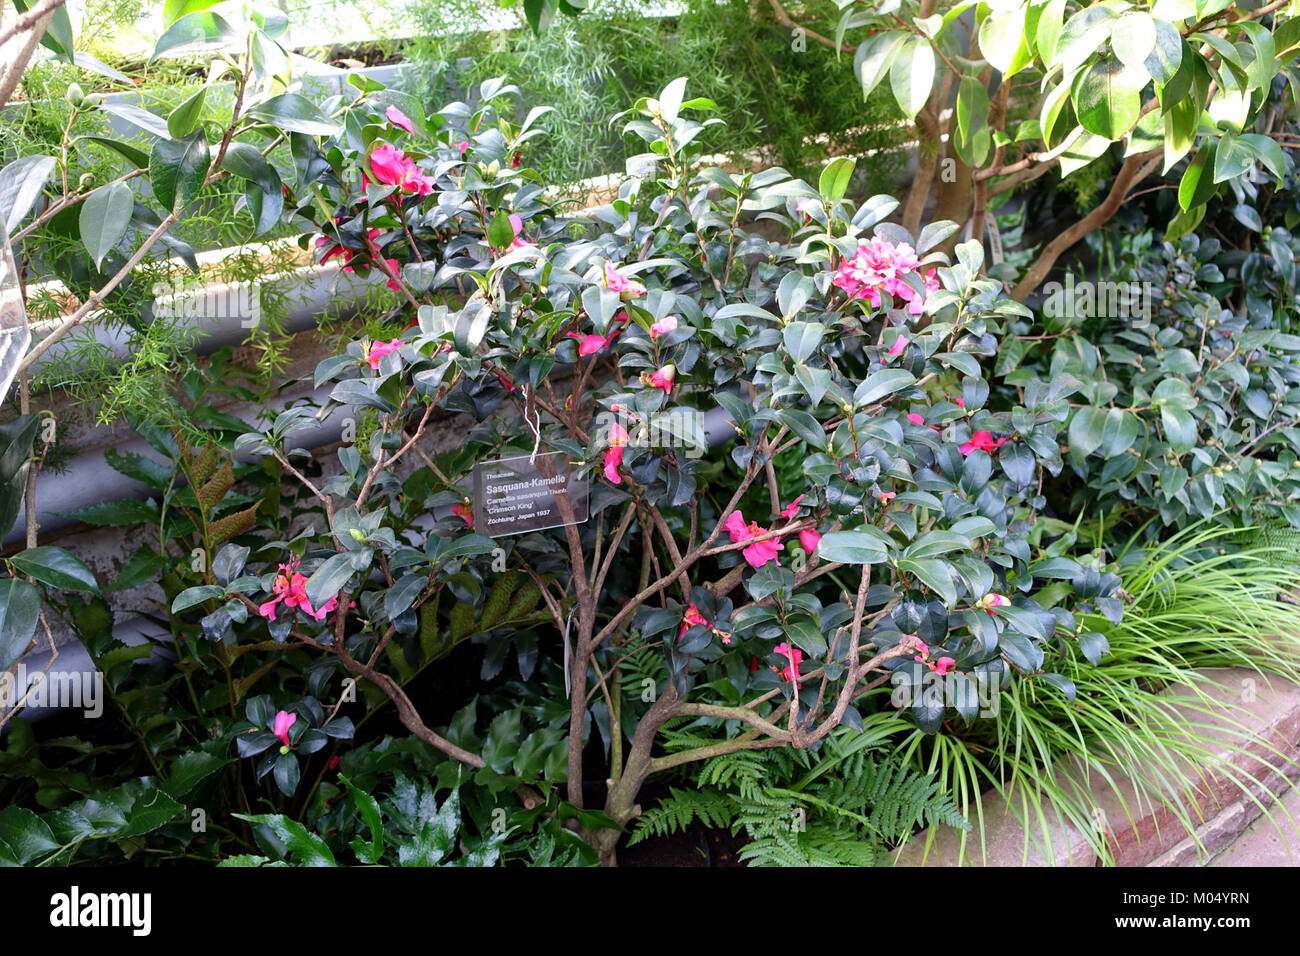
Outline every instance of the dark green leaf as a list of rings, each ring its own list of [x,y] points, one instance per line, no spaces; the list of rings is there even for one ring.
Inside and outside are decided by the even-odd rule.
[[[18,571],[54,588],[69,590],[94,592],[98,590],[98,584],[93,574],[80,560],[64,549],[51,546],[40,546],[19,552],[9,559]]]

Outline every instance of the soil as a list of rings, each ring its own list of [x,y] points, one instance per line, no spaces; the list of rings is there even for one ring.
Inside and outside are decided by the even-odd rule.
[[[693,827],[684,832],[665,837],[647,839],[631,847],[619,847],[617,860],[619,867],[739,867],[744,865],[737,858],[738,849],[746,842],[744,835],[734,836],[727,830],[709,830],[699,827]]]

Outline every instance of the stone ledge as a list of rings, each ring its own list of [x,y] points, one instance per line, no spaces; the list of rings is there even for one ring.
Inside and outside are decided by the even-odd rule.
[[[1203,755],[1194,763],[1171,769],[1178,775],[1163,786],[1168,799],[1160,804],[1140,797],[1130,780],[1083,773],[1077,765],[1062,773],[1064,781],[1096,794],[1094,810],[1098,824],[1106,827],[1106,841],[1116,866],[1191,866],[1228,848],[1276,798],[1297,793],[1290,779],[1300,774],[1300,686],[1242,668],[1201,670],[1197,687],[1172,688],[1167,693],[1172,706],[1171,717],[1206,738]],[[921,833],[896,854],[895,866],[1001,866],[1098,865],[1098,856],[1081,832],[1068,824],[1033,823],[1028,833],[1004,798],[991,790],[981,799],[985,825],[984,847],[978,845],[978,836],[967,836],[963,854],[961,832],[947,827]],[[1173,807],[1199,823],[1190,835]],[[1266,819],[1267,831],[1283,842]],[[1051,835],[1051,847],[1045,847],[1045,832]]]

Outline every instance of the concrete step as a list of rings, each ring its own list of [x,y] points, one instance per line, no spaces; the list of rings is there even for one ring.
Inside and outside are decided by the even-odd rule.
[[[1225,861],[1237,853],[1272,858],[1285,853],[1290,842],[1300,863],[1300,828],[1290,818],[1300,821],[1300,796],[1291,781],[1300,771],[1300,686],[1244,668],[1202,670],[1195,687],[1170,688],[1169,728],[1186,728],[1198,741],[1195,759],[1170,767],[1146,767],[1148,786],[1164,794],[1162,801],[1141,796],[1132,781],[1072,764],[1061,769],[1058,781],[1092,797],[1092,820],[1073,823],[1104,828],[1109,861],[1121,866],[1195,866],[1221,854]],[[1063,821],[1038,821],[1012,793],[1010,802],[992,791],[983,796],[984,840],[945,827],[919,834],[896,854],[896,866],[1098,865],[1101,861],[1080,828]]]

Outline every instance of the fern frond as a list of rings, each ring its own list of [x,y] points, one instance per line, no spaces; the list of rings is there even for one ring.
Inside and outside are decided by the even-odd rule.
[[[629,847],[648,837],[655,836],[665,836],[681,832],[697,820],[707,828],[722,829],[732,826],[734,807],[730,796],[715,790],[688,791],[670,787],[670,796],[662,801],[658,806],[644,812],[637,818],[634,831],[628,842]]]

